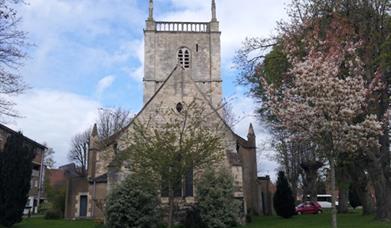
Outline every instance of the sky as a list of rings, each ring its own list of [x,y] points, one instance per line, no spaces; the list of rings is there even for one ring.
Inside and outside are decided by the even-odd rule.
[[[136,114],[141,108],[143,93],[142,83],[143,73],[143,30],[148,13],[148,0],[26,0],[26,4],[17,6],[18,13],[22,18],[20,28],[28,33],[28,40],[32,45],[28,50],[28,57],[20,72],[31,88],[22,95],[15,98],[16,110],[24,117],[17,119],[9,120],[7,125],[40,143],[46,143],[56,151],[54,157],[57,166],[68,163],[67,154],[69,150],[72,136],[92,126],[102,108],[123,107]],[[240,135],[246,137],[249,124],[253,122],[257,137],[259,148],[270,139],[262,124],[257,121],[254,112],[257,106],[253,99],[246,95],[247,89],[239,86],[235,82],[238,76],[233,64],[233,57],[246,37],[267,37],[272,35],[278,21],[287,19],[286,10],[288,0],[217,0],[217,15],[220,22],[222,50],[222,75],[224,96],[230,98],[234,114],[242,120],[233,129]],[[156,20],[193,21],[207,21],[211,19],[210,0],[154,0],[155,7],[154,16]],[[275,175],[276,164],[268,159],[270,152],[259,149],[259,175]]]

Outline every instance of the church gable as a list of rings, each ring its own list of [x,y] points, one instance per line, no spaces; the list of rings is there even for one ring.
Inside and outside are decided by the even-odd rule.
[[[126,150],[129,138],[129,134],[133,134],[133,124],[137,121],[141,123],[159,122],[159,118],[164,118],[163,114],[171,110],[175,110],[179,104],[183,105],[188,104],[194,101],[198,102],[210,115],[210,119],[214,120],[221,128],[224,148],[226,153],[237,153],[237,145],[238,137],[225,122],[219,113],[219,111],[215,109],[208,99],[208,96],[204,94],[185,69],[179,65],[174,67],[171,73],[161,85],[156,92],[144,106],[127,127],[112,137],[110,143],[106,148],[106,149],[98,153],[97,162],[97,175],[102,175],[107,172],[107,168],[114,156],[116,148],[119,150]],[[229,156],[226,156],[225,161],[226,166],[232,166],[233,163]],[[238,165],[236,160],[234,165]]]
[[[151,118],[155,118],[157,122],[158,113],[166,113],[170,110],[175,110],[178,104],[189,104],[194,101],[198,102],[210,115],[211,119],[215,119],[222,127],[222,131],[224,132],[225,145],[231,144],[230,149],[234,153],[236,146],[236,136],[220,115],[221,109],[217,111],[208,98],[209,96],[203,92],[189,74],[186,69],[179,65],[177,65],[171,73],[161,85],[160,87],[134,119],[134,121],[139,121],[143,123],[149,122]],[[126,137],[123,133],[119,140],[119,145],[121,141],[125,141]],[[131,133],[132,122],[127,129],[127,133]],[[123,148],[127,146],[124,144]]]

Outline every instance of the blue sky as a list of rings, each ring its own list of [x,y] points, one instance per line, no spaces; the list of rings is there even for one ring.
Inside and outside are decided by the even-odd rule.
[[[28,32],[29,42],[34,44],[29,50],[29,57],[21,70],[24,79],[33,88],[14,100],[19,104],[16,108],[25,117],[10,121],[8,125],[16,130],[22,130],[25,135],[39,142],[45,142],[56,151],[55,158],[57,166],[68,162],[66,155],[69,149],[70,140],[73,135],[91,126],[94,122],[101,107],[107,108],[121,106],[135,113],[139,111],[142,105],[143,49],[143,28],[148,11],[147,0],[27,0],[27,4],[18,7],[18,14],[23,17],[21,28]],[[245,136],[250,122],[254,122],[259,145],[268,140],[267,135],[262,127],[252,115],[256,104],[244,94],[247,89],[236,86],[235,81],[237,76],[232,61],[234,54],[246,37],[257,36],[266,37],[273,33],[277,21],[286,18],[285,8],[288,0],[217,0],[217,10],[222,32],[222,75],[224,96],[233,98],[232,104],[235,115],[246,117],[234,127],[240,135]],[[155,0],[155,20],[192,21],[210,21],[210,0]],[[275,164],[261,156],[260,174],[272,174]]]

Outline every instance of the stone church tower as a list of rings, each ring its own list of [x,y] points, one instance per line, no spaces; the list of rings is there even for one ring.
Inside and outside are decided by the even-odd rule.
[[[216,109],[221,102],[222,94],[222,83],[220,74],[221,56],[219,23],[216,17],[216,5],[214,0],[212,3],[212,18],[210,22],[165,22],[155,21],[153,15],[153,0],[149,0],[149,14],[144,32],[145,47],[144,78],[144,104],[152,97],[171,72],[178,62],[185,70],[186,77],[191,77],[213,105]]]
[[[134,128],[136,121],[143,124],[149,122],[154,117],[152,124],[159,126],[164,110],[175,108],[183,102],[190,103],[196,99],[208,113],[208,120],[202,120],[207,124],[211,122],[218,122],[222,127],[218,134],[222,135],[224,157],[221,161],[221,165],[231,171],[234,178],[235,189],[234,196],[242,202],[243,215],[250,211],[256,213],[260,211],[258,186],[257,180],[256,143],[253,127],[249,127],[247,140],[235,134],[223,118],[221,105],[222,101],[221,58],[220,36],[219,23],[216,16],[216,2],[212,0],[211,10],[212,16],[210,22],[171,22],[155,21],[153,13],[154,9],[153,0],[149,0],[149,13],[144,31],[145,46],[143,107],[128,126],[113,135],[105,142],[100,142],[95,126],[90,142],[88,173],[88,189],[77,190],[72,187],[68,189],[67,202],[69,210],[66,215],[67,218],[80,217],[81,205],[81,197],[88,202],[87,210],[87,217],[102,218],[105,200],[112,187],[121,182],[128,174],[125,169],[116,163],[116,154],[120,151],[126,152],[129,145],[128,136],[135,133]],[[193,186],[192,174],[189,181],[184,180],[184,185],[178,198],[186,204],[192,204],[197,201],[196,190]],[[168,199],[162,193],[161,197],[163,205]]]

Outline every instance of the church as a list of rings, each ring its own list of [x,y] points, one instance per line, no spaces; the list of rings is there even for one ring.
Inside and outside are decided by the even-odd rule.
[[[222,100],[221,51],[219,22],[216,15],[216,2],[212,0],[211,7],[211,20],[206,22],[190,22],[156,21],[154,17],[154,2],[149,0],[149,15],[146,21],[144,32],[145,53],[143,86],[144,84],[143,106],[141,110],[126,127],[110,137],[103,148],[97,136],[96,124],[92,132],[89,151],[88,176],[69,180],[67,186],[65,218],[103,218],[106,197],[110,190],[126,176],[126,172],[122,169],[114,168],[113,163],[116,152],[127,149],[127,135],[132,134],[135,121],[144,122],[159,110],[172,108],[195,99],[201,101],[203,107],[210,111],[210,117],[224,126],[222,132],[224,155],[223,163],[226,168],[231,171],[234,178],[235,190],[234,196],[242,202],[244,214],[251,213],[262,214],[262,199],[257,176],[256,138],[252,125],[249,126],[248,134],[246,139],[239,136],[226,124],[221,110]],[[185,205],[197,202],[196,189],[192,187],[188,189],[183,189],[179,197]],[[161,203],[167,202],[167,198],[161,195]]]

